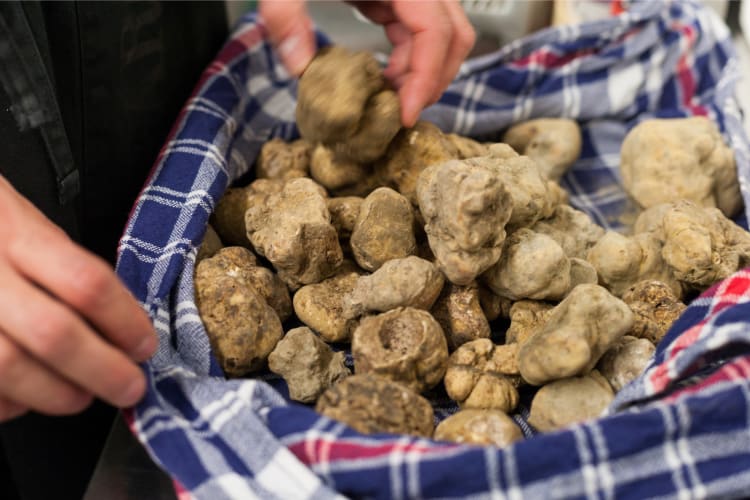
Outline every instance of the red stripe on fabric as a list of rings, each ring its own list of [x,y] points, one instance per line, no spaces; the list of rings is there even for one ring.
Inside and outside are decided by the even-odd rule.
[[[218,55],[201,75],[198,82],[194,87],[186,103],[180,111],[168,134],[164,144],[158,154],[136,199],[131,207],[126,224],[122,232],[124,236],[127,226],[134,214],[138,200],[150,182],[155,173],[157,168],[166,152],[170,143],[176,136],[184,117],[188,111],[188,105],[209,78],[217,73],[223,71],[226,65],[264,39],[266,32],[264,26],[256,24],[239,35],[230,39],[220,51]],[[118,253],[121,251],[118,244]]]
[[[135,432],[134,426],[135,422],[135,411],[131,408],[125,408],[121,412],[123,419],[132,432]]]
[[[695,95],[696,85],[695,79],[693,73],[693,68],[690,62],[690,57],[693,52],[696,36],[696,32],[693,26],[676,24],[672,27],[677,31],[681,32],[687,45],[682,52],[678,61],[677,72],[677,77],[682,93],[682,104],[694,115],[706,116],[708,113],[707,108],[693,103],[693,99]]]
[[[530,53],[526,56],[508,63],[509,66],[520,68],[524,68],[534,65],[540,66],[546,69],[559,68],[578,58],[582,58],[594,54],[601,52],[601,47],[595,48],[587,48],[572,52],[559,54],[547,48],[543,47]],[[640,26],[634,26],[611,43],[620,44],[643,30]]]
[[[541,66],[546,69],[557,68],[569,63],[572,60],[590,55],[596,52],[594,48],[577,51],[572,53],[559,54],[544,48],[533,52],[527,56],[510,63],[511,66],[524,68],[533,65]]]
[[[735,297],[727,297],[715,303],[712,307],[710,315],[712,316],[719,313],[725,309],[735,306],[738,302]]]
[[[613,0],[610,5],[610,15],[615,16],[624,13],[626,9],[625,8],[622,1],[620,0]]]
[[[743,380],[750,380],[750,356],[744,356],[726,363],[714,373],[699,383],[683,388],[670,395],[663,400],[666,402],[672,402],[684,396],[696,393],[706,388],[722,382],[733,382]]]
[[[427,445],[412,443],[393,442],[383,443],[374,441],[370,444],[349,441],[344,439],[334,439],[314,438],[296,442],[287,446],[299,460],[308,465],[341,461],[348,461],[354,459],[370,459],[389,455],[395,451],[412,453],[425,454],[440,452],[460,446],[455,444],[442,445],[438,444],[432,445]]]
[[[733,296],[738,297],[750,295],[750,276],[743,272],[737,275],[736,275],[729,279],[722,293]],[[737,299],[733,303],[739,302]]]
[[[665,361],[655,368],[649,376],[648,380],[654,392],[659,392],[668,386],[671,381],[669,374],[669,369],[673,361],[680,352],[694,343],[701,334],[707,323],[717,314],[723,310],[737,304],[750,293],[750,276],[743,271],[714,285],[700,296],[704,299],[711,299],[712,303],[708,313],[702,321],[684,332],[668,348]]]
[[[174,478],[172,481],[173,488],[177,498],[177,500],[192,500],[193,498],[192,494],[185,488]]]
[[[649,376],[649,384],[651,385],[653,392],[658,392],[667,387],[671,380],[669,374],[669,369],[672,365],[672,362],[679,352],[693,343],[698,338],[704,324],[705,320],[691,328],[678,337],[672,345],[668,348],[666,360],[656,367]]]
[[[739,303],[744,301],[747,297],[750,291],[750,277],[743,271],[732,276],[714,285],[705,295],[707,299],[712,296],[712,303],[709,311],[706,316],[706,320],[722,311]]]

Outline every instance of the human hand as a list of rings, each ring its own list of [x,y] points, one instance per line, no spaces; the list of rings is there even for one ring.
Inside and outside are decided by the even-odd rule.
[[[0,326],[0,422],[19,416],[29,410],[51,415],[74,414],[86,408],[95,396],[119,407],[133,406],[145,392],[145,377],[135,362],[147,360],[156,349],[157,339],[149,318],[106,263],[78,246],[60,229],[47,219],[0,176]]]
[[[455,76],[461,64],[473,46],[475,39],[475,33],[457,0],[435,0],[424,2],[409,0],[348,1],[372,21],[384,27],[386,35],[394,47],[384,74],[398,91],[401,107],[401,119],[404,126],[410,127],[415,124],[423,108],[437,101]],[[259,3],[259,11],[271,39],[288,71],[298,77],[313,57],[316,50],[312,25],[304,0],[264,0]]]

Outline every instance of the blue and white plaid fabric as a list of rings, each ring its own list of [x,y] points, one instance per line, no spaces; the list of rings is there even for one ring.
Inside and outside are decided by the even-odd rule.
[[[246,17],[202,78],[182,112],[135,207],[120,245],[117,271],[151,315],[160,337],[159,351],[144,367],[150,385],[146,398],[125,416],[153,458],[172,476],[180,497],[201,499],[370,497],[377,498],[461,497],[486,498],[671,498],[744,497],[750,487],[750,276],[742,271],[697,299],[661,345],[646,374],[619,394],[606,417],[559,432],[535,436],[504,449],[462,446],[402,436],[363,436],[300,405],[290,403],[261,376],[253,380],[225,380],[213,357],[194,302],[192,276],[196,252],[215,204],[230,183],[248,181],[250,168],[263,143],[272,137],[293,138],[296,83],[282,69],[253,14]],[[578,119],[583,131],[583,154],[562,182],[574,204],[606,227],[617,228],[628,204],[618,180],[619,145],[629,129],[643,118],[706,115],[716,122],[735,151],[745,204],[750,207],[750,146],[733,93],[740,74],[727,29],[711,12],[690,2],[633,2],[628,13],[597,22],[542,31],[493,53],[467,62],[440,102],[422,114],[443,129],[492,141],[510,124],[533,117],[562,116]]]

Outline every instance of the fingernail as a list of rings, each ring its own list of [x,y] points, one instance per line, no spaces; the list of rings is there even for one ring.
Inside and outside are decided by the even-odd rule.
[[[158,339],[155,334],[151,334],[142,339],[132,352],[132,356],[139,361],[144,361],[148,359],[155,354],[158,346]]]
[[[289,73],[295,76],[301,75],[312,57],[302,42],[302,39],[300,35],[295,34],[288,37],[278,46],[278,50],[283,63]]]
[[[120,400],[121,404],[118,406],[125,407],[129,407],[138,403],[145,393],[145,383],[143,377],[137,377],[128,385]]]
[[[402,105],[402,123],[404,127],[409,128],[413,127],[416,123],[417,119],[417,112],[413,110],[415,107],[408,102],[407,102]]]

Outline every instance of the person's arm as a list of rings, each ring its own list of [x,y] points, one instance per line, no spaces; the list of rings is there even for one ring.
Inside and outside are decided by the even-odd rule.
[[[406,0],[374,1],[349,2],[375,23],[381,24],[394,47],[384,73],[398,91],[401,104],[402,123],[408,127],[415,124],[423,108],[437,101],[457,73],[461,64],[473,46],[476,35],[457,0],[436,0],[425,2]],[[262,0],[259,5],[259,11],[271,39],[288,71],[298,77],[316,53],[311,21],[304,0]]]
[[[118,407],[132,406],[141,398],[145,390],[145,379],[136,361],[147,360],[157,348],[157,337],[148,317],[112,270],[104,261],[78,246],[0,176],[0,306],[0,422],[19,416],[29,410],[51,415],[73,414],[83,410],[96,396]]]

